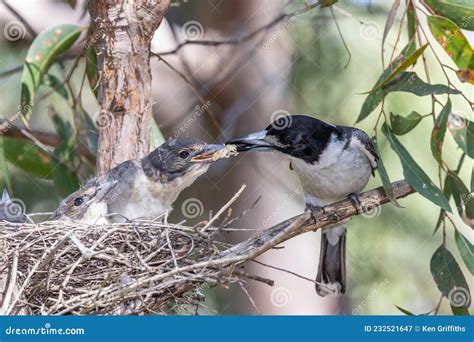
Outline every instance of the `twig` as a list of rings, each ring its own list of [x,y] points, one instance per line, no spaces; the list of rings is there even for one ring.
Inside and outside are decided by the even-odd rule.
[[[319,1],[311,1],[311,3],[307,3],[305,7],[290,13],[286,14],[280,14],[268,23],[264,25],[256,30],[244,36],[237,38],[232,38],[224,40],[186,40],[177,45],[174,49],[167,51],[159,53],[159,52],[154,54],[162,56],[173,54],[176,54],[182,48],[187,45],[219,46],[222,45],[237,45],[245,42],[251,39],[260,33],[268,30],[277,24],[281,21],[285,19],[293,16],[297,16],[306,12],[318,6],[319,6]]]
[[[223,212],[224,212],[235,202],[246,187],[245,183],[244,185],[242,185],[238,192],[216,213],[208,223],[201,229],[201,233],[205,232],[208,228],[212,226],[212,225],[220,216]]]
[[[8,277],[8,286],[6,291],[3,297],[3,301],[2,305],[0,309],[0,315],[5,315],[8,307],[10,303],[16,283],[18,268],[18,249],[15,249],[13,256],[12,265],[11,264],[10,271]]]

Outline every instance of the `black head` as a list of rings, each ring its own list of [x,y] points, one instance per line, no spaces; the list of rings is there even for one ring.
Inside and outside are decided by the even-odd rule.
[[[149,154],[149,155],[142,159],[142,166],[144,171],[147,176],[155,179],[159,178],[162,181],[172,181],[179,177],[197,177],[207,171],[210,164],[215,161],[226,156],[226,150],[224,145],[208,144],[202,141],[195,139],[170,139]]]
[[[287,116],[280,117],[274,121],[265,129],[237,139],[230,140],[226,144],[236,145],[236,151],[240,152],[252,150],[259,151],[277,151],[312,163],[317,162],[322,151],[324,150],[331,139],[341,139],[342,133],[340,129],[335,126],[311,117],[302,115]]]

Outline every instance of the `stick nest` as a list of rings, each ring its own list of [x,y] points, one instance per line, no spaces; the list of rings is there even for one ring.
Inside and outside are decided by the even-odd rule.
[[[92,225],[58,222],[46,222],[38,224],[19,224],[0,222],[0,301],[2,314],[86,314],[113,315],[122,314],[169,314],[198,303],[202,296],[199,290],[218,284],[227,284],[239,281],[243,273],[239,273],[239,267],[212,263],[212,256],[217,254],[226,246],[215,239],[218,229],[210,229],[205,233],[197,228],[149,221],[142,221],[124,224]]]

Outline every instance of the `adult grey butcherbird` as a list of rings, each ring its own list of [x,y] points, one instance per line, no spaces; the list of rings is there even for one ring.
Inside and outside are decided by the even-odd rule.
[[[235,144],[237,152],[250,151],[273,151],[290,159],[290,168],[294,170],[301,181],[305,197],[306,207],[316,215],[319,207],[350,197],[359,206],[357,195],[362,191],[377,168],[378,156],[372,143],[365,131],[355,128],[330,124],[309,116],[299,115],[279,117],[265,129],[227,142],[230,146]],[[333,295],[337,296],[343,294],[346,288],[346,268],[345,264],[346,248],[346,227],[342,224],[322,231],[319,265],[316,280],[316,291],[320,296]]]
[[[53,215],[52,219],[66,220],[93,223],[122,222],[139,218],[155,218],[167,212],[171,212],[173,203],[177,198],[181,191],[190,186],[197,178],[205,173],[213,162],[227,156],[225,145],[207,144],[197,139],[170,139],[142,159],[125,161],[103,175],[91,179],[81,188],[64,199]]]

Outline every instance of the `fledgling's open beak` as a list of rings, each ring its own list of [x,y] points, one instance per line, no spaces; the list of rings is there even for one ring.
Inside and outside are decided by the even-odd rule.
[[[196,153],[191,159],[192,162],[200,163],[207,162],[213,162],[218,160],[229,156],[229,152],[225,145],[221,144],[207,144],[203,146],[202,150]]]
[[[109,180],[111,181],[107,181],[102,184],[98,186],[97,190],[96,195],[94,198],[95,201],[101,201],[112,189],[117,183],[119,181],[115,180]]]
[[[267,131],[263,130],[261,131],[255,132],[245,136],[227,141],[226,144],[227,146],[234,145],[236,152],[242,152],[252,150],[265,151],[274,150],[274,145],[269,142],[265,139]]]

